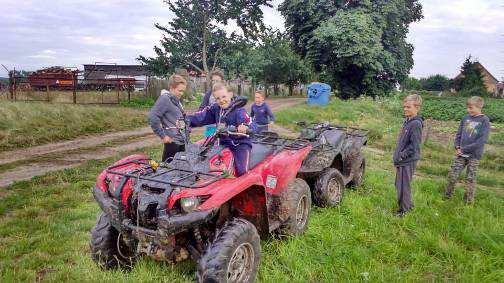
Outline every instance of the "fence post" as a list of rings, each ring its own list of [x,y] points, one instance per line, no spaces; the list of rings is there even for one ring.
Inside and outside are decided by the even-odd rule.
[[[16,101],[16,83],[17,85],[16,78],[16,71],[14,67],[13,72],[13,82],[12,91],[12,95],[11,99],[14,101]]]
[[[76,102],[76,96],[77,80],[76,71],[72,72],[73,74],[73,104],[76,104],[77,100]]]
[[[120,88],[118,79],[115,80],[117,80],[116,82],[117,98],[117,104],[121,103],[120,102]]]
[[[14,94],[13,95],[14,90],[13,88],[14,82],[13,75],[12,71],[9,71],[9,89],[10,99],[13,100]]]

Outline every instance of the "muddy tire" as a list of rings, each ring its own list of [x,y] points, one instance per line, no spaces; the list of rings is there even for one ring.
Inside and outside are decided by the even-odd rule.
[[[337,169],[333,168],[326,168],[321,174],[318,178],[315,184],[313,192],[314,202],[317,206],[322,207],[327,207],[336,206],[340,204],[342,200],[345,186],[343,176]]]
[[[248,221],[240,218],[236,218],[226,223],[226,224],[217,234],[214,241],[207,247],[203,255],[198,261],[197,274],[197,278],[198,282],[254,282],[258,269],[261,255],[260,240],[256,227]]]
[[[360,187],[362,185],[364,178],[365,168],[366,164],[365,163],[365,159],[363,158],[361,163],[359,167],[355,173],[350,184],[351,187],[356,188]]]
[[[309,217],[311,209],[311,193],[308,184],[302,179],[296,178],[289,184],[282,197],[280,213],[285,214],[286,215],[286,219],[280,227],[279,232],[280,236],[294,236],[302,234],[306,229],[309,221]]]
[[[118,250],[119,233],[110,223],[107,213],[101,212],[94,227],[91,231],[91,239],[90,246],[92,259],[103,269],[111,269],[120,267],[125,268],[131,267],[133,261],[127,248],[124,244],[120,242],[121,254]],[[124,258],[121,253],[125,256]]]

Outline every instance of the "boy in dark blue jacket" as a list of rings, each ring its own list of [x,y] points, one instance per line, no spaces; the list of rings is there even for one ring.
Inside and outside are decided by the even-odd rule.
[[[216,98],[217,103],[203,109],[203,110],[188,116],[191,127],[196,127],[211,124],[223,124],[226,126],[236,126],[238,133],[246,134],[249,129],[253,132],[255,132],[256,128],[251,119],[244,108],[239,108],[232,111],[225,116],[222,116],[226,109],[230,107],[232,100],[232,94],[224,84],[219,83],[214,85],[212,90]],[[235,175],[240,176],[244,174],[248,171],[248,167],[252,145],[250,138],[247,136],[242,136],[228,135],[230,136],[221,137],[220,144],[230,149],[233,154],[234,159]]]
[[[489,119],[486,115],[482,114],[482,109],[484,105],[484,101],[481,97],[475,96],[468,99],[467,104],[467,110],[468,114],[461,121],[455,139],[455,158],[450,172],[448,178],[448,185],[445,192],[445,198],[451,198],[453,194],[455,184],[462,170],[467,166],[467,187],[464,195],[464,199],[467,204],[473,203],[476,185],[476,174],[478,166],[484,150],[484,146],[488,138],[490,130],[490,124]]]
[[[420,147],[422,135],[423,121],[418,115],[422,102],[421,96],[414,94],[406,97],[403,102],[403,108],[406,119],[403,124],[400,134],[398,138],[397,145],[393,157],[394,166],[396,167],[396,179],[395,184],[397,193],[398,205],[397,216],[401,217],[413,208],[411,192],[411,183],[416,167],[417,162],[420,158]]]
[[[263,91],[256,91],[255,96],[255,103],[251,107],[251,116],[253,120],[257,126],[257,132],[259,133],[270,130],[269,129],[268,125],[274,122],[275,118],[270,108],[265,101],[265,95]]]
[[[214,94],[212,93],[212,89],[211,89],[205,93],[202,102],[199,107],[198,111],[201,111],[207,107],[209,107],[215,103],[216,102]],[[215,70],[210,73],[211,83],[212,86],[217,83],[220,83],[224,81],[224,73],[220,70]],[[205,130],[204,137],[208,137],[214,134],[216,130],[216,125],[207,125]]]

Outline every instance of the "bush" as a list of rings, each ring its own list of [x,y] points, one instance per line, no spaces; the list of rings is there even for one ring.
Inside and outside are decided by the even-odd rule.
[[[424,78],[420,79],[420,83],[422,87],[423,90],[432,91],[442,91],[447,89],[449,85],[450,81],[446,76],[441,75],[437,74],[439,75],[432,75],[426,78]]]
[[[156,99],[153,97],[139,97],[137,98],[132,99],[129,101],[122,101],[121,100],[120,105],[125,107],[140,108],[148,108],[152,107],[155,103]]]

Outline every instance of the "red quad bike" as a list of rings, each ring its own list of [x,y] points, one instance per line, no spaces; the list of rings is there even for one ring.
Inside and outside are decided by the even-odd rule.
[[[254,136],[249,171],[238,178],[234,177],[233,155],[230,151],[219,146],[218,139],[224,135],[239,135],[233,127],[219,129],[215,135],[195,144],[187,142],[188,130],[185,126],[186,150],[176,154],[171,162],[158,164],[143,155],[132,155],[116,162],[99,175],[93,193],[102,210],[92,231],[91,248],[92,257],[102,268],[131,267],[137,258],[145,255],[161,261],[176,262],[191,258],[197,262],[197,281],[202,282],[254,282],[260,262],[260,237],[273,233],[284,235],[298,235],[304,232],[307,226],[311,207],[312,192],[322,206],[340,202],[326,187],[341,176],[345,182],[349,177],[337,166],[346,166],[340,159],[345,157],[337,154],[331,162],[317,162],[316,151],[327,160],[328,149],[333,147],[325,136],[320,140],[321,127],[314,125],[297,139],[282,138],[272,132]],[[322,166],[327,164],[336,166],[310,171],[306,161]],[[230,109],[243,106],[247,99],[237,99]],[[363,179],[351,169],[350,175],[356,184]],[[341,130],[340,142],[350,137]],[[342,173],[338,175],[328,175],[332,169]],[[339,144],[333,149],[341,151],[344,146]],[[313,193],[305,179],[314,185]]]

